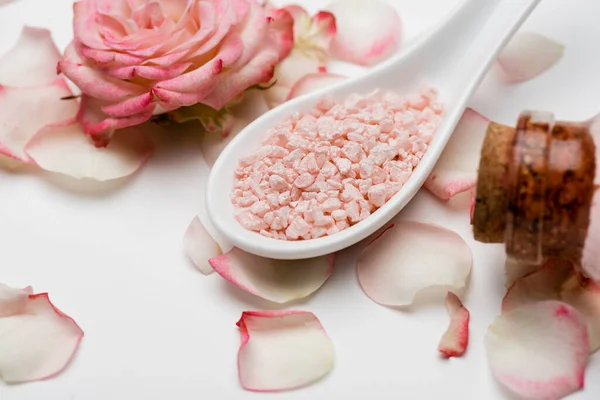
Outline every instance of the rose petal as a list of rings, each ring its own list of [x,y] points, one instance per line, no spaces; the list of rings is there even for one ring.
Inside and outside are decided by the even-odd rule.
[[[424,185],[430,191],[442,200],[448,200],[455,195],[475,188],[481,149],[484,141],[487,128],[489,124],[489,120],[470,108],[466,108],[441,156]]]
[[[142,94],[147,91],[141,86],[122,80],[109,78],[99,71],[87,65],[76,52],[74,44],[72,42],[65,50],[64,58],[58,64],[58,70],[63,73],[85,93],[89,96],[103,100],[118,101],[128,97]]]
[[[493,373],[500,382],[517,394],[528,399],[558,399],[583,388],[585,371],[589,350],[588,332],[583,316],[576,310],[567,304],[555,301],[545,301],[520,307],[498,317],[488,329],[485,339],[485,344],[488,360]]]
[[[368,245],[358,258],[357,269],[359,281],[366,295],[379,304],[390,306],[406,306],[411,304],[417,294],[425,288],[440,287],[447,289],[459,289],[464,287],[471,270],[472,258],[470,249],[461,237],[454,232],[434,225],[411,221],[400,221],[391,226],[375,240]]]
[[[191,222],[184,236],[184,247],[189,258],[194,264],[203,274],[207,275],[213,272],[213,270],[209,263],[209,259],[216,257],[222,254],[220,247],[204,227],[197,215]]]
[[[105,181],[129,176],[139,169],[153,152],[154,146],[143,130],[136,128],[129,128],[117,131],[107,147],[97,148],[83,130],[80,124],[73,119],[57,124],[47,126],[39,131],[31,140],[26,147],[27,154],[43,169],[64,174],[79,179],[85,178],[100,181]]]
[[[26,382],[50,378],[62,372],[70,362],[78,348],[83,336],[83,331],[73,320],[54,307],[50,301],[47,294],[43,293],[29,296],[24,309],[19,313],[6,317],[0,318],[0,375],[5,382],[10,383]]]
[[[448,292],[446,299],[446,308],[451,319],[447,330],[442,337],[438,347],[438,351],[447,358],[454,357],[459,357],[464,354],[468,345],[469,337],[469,324],[470,314],[468,310],[462,303],[460,299],[452,292]]]
[[[297,81],[292,87],[288,99],[289,100],[303,95],[344,81],[348,78],[343,76],[329,73],[313,73],[306,75]]]
[[[23,289],[16,289],[0,283],[0,318],[11,316],[16,314],[23,313],[29,299],[29,295],[32,294],[32,288],[30,287]]]
[[[562,286],[570,277],[573,273],[572,264],[565,261],[555,260],[548,260],[542,268],[523,277],[516,280],[507,292],[502,302],[502,312],[506,313],[525,305],[547,300],[560,300],[559,294]]]
[[[233,248],[229,252],[209,260],[210,264],[215,271],[225,279],[241,289],[270,301],[278,303],[284,303],[306,297],[319,289],[332,274],[335,263],[335,254],[308,259],[294,260],[280,260],[268,259],[245,252],[237,248]]]
[[[536,33],[526,32],[522,32],[516,34],[501,52],[498,58],[499,65],[509,80],[515,82],[522,82],[536,77],[551,67],[562,58],[564,51],[564,46],[551,39]]]
[[[244,23],[248,34],[241,37],[246,51],[242,55],[228,70],[221,73],[218,77],[219,85],[201,102],[211,107],[218,110],[234,98],[240,93],[240,88],[247,88],[257,84],[270,82],[274,75],[274,67],[289,54],[293,46],[293,19],[286,10],[273,10],[268,17],[269,25],[264,33],[263,23],[265,16],[259,7],[252,7]],[[250,27],[256,31],[253,36],[249,34]]]
[[[70,96],[71,92],[63,79],[59,79],[50,84],[42,86],[20,88],[0,86],[0,126],[4,127],[0,131],[0,153],[26,163],[31,161],[25,153],[24,148],[29,141],[43,126],[69,118],[73,118],[77,112],[78,104],[76,100],[61,100],[62,98]]]
[[[336,32],[335,18],[331,13],[322,11],[311,17],[303,7],[294,4],[286,6],[284,10],[290,13],[293,19],[294,47],[291,53],[281,62],[277,66],[275,70],[275,84],[265,93],[270,108],[274,108],[288,99],[292,86],[305,75],[325,71],[328,58],[328,51],[329,45]]]
[[[367,66],[377,63],[391,55],[396,49],[400,41],[401,29],[401,24],[399,16],[395,8],[387,2],[379,0],[335,0],[327,8],[335,17],[337,28],[337,32],[332,41],[330,48],[331,54],[341,60]]]
[[[19,38],[16,44],[5,54],[0,59],[0,85],[19,87],[26,86],[38,86],[50,84],[57,79],[56,72],[56,66],[61,57],[60,52],[53,41],[49,30],[41,28],[37,28],[25,26],[22,30]]]
[[[275,75],[276,83],[272,87],[265,91],[265,95],[270,108],[273,108],[287,100],[294,84],[308,74],[317,73],[326,66],[318,59],[298,50],[294,49],[275,69]]]
[[[256,311],[254,312],[244,312],[237,324],[241,334],[241,344],[238,354],[238,369],[240,383],[244,389],[263,392],[288,390],[303,386],[322,378],[334,367],[334,346],[317,317],[312,312],[298,311]]]
[[[577,279],[572,279],[570,288],[568,284],[564,285],[560,294],[561,299],[577,309],[584,317],[588,325],[588,332],[590,344],[590,351],[595,353],[600,347],[600,286],[596,283],[589,279],[585,279],[581,282]]]
[[[154,111],[157,107],[157,103],[149,103],[145,107],[140,108],[148,99],[145,94],[133,99],[126,100],[116,105],[110,105],[102,101],[83,95],[77,115],[77,120],[81,125],[85,133],[93,139],[96,146],[103,147],[107,145],[110,141],[114,132],[117,130],[136,126],[145,122],[152,118]],[[125,115],[119,112],[125,109],[136,110],[140,110],[139,113],[121,117],[111,117],[103,111],[103,107],[115,115]]]
[[[569,262],[558,260],[548,260],[542,268],[521,278],[517,279],[509,289],[502,302],[502,312],[505,313],[526,305],[548,300],[557,300],[566,302],[582,313],[589,327],[590,350],[594,352],[600,348],[600,286],[590,279],[582,278],[577,274]]]

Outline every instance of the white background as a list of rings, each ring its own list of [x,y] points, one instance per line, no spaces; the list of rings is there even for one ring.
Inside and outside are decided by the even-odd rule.
[[[0,173],[0,282],[15,286],[32,285],[37,292],[48,291],[54,303],[77,321],[87,334],[75,359],[66,372],[53,380],[17,386],[0,385],[0,400],[68,400],[243,399],[275,397],[281,399],[499,399],[507,397],[490,375],[483,346],[484,331],[498,313],[503,293],[503,247],[474,243],[468,221],[468,200],[464,196],[444,205],[425,192],[420,193],[401,215],[447,226],[459,232],[473,248],[474,266],[466,304],[472,315],[470,345],[465,357],[448,361],[438,358],[436,347],[449,321],[442,303],[420,306],[407,313],[378,306],[365,296],[356,281],[352,248],[341,255],[334,275],[313,297],[287,307],[310,310],[318,316],[336,345],[336,367],[324,380],[301,390],[273,395],[244,392],[237,382],[236,357],[240,339],[235,323],[243,310],[269,309],[275,306],[237,289],[214,274],[206,278],[194,269],[183,254],[182,236],[192,216],[201,211],[202,189],[207,172],[195,136],[166,137],[146,166],[130,180],[97,186],[30,170]],[[600,111],[600,3],[596,0],[544,0],[522,28],[546,34],[566,45],[565,57],[553,69],[537,79],[520,85],[506,85],[494,67],[472,100],[471,106],[498,122],[513,124],[522,109],[552,110],[559,119],[583,120]],[[50,27],[61,50],[71,40],[71,0],[17,0],[0,6],[0,55],[12,46],[24,24]],[[404,22],[406,40],[441,20],[458,0],[388,0],[398,7]],[[596,399],[600,397],[600,355],[595,355],[586,372],[586,390],[573,395],[571,399]],[[299,1],[314,10],[322,1]],[[337,72],[359,72],[339,67]]]

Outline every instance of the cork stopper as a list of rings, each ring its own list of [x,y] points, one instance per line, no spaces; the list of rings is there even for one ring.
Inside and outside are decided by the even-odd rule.
[[[474,210],[473,215],[473,228],[475,240],[486,243],[503,243],[505,238],[506,216],[506,211],[508,203],[508,176],[509,166],[512,156],[512,149],[515,137],[515,128],[491,122],[488,127],[482,149],[479,167]]]

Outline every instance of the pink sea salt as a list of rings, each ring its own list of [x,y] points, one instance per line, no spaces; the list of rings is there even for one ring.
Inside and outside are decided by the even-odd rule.
[[[246,228],[267,237],[285,240],[311,239],[334,234],[366,219],[400,190],[422,158],[441,118],[443,107],[437,100],[437,90],[427,87],[420,94],[404,98],[394,93],[375,92],[365,96],[354,94],[339,104],[329,97],[320,98],[313,110],[306,113],[296,113],[272,129],[257,150],[240,160],[235,172],[235,182],[231,197],[239,223]]]

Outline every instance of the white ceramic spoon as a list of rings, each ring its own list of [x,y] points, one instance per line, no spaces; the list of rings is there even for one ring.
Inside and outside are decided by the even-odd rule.
[[[219,156],[211,170],[206,189],[206,204],[208,215],[216,230],[234,245],[248,252],[265,257],[279,259],[298,259],[318,256],[334,252],[352,245],[372,234],[393,218],[412,198],[422,186],[441,154],[466,106],[468,100],[499,52],[535,7],[540,0],[466,0],[441,24],[401,53],[372,69],[364,75],[292,100],[268,112],[249,125],[232,140]],[[352,93],[366,94],[378,88],[392,90],[402,95],[417,92],[425,83],[439,89],[441,101],[445,107],[445,114],[422,160],[402,189],[383,206],[363,221],[347,229],[333,235],[311,240],[285,241],[268,238],[245,229],[235,219],[230,197],[234,180],[234,170],[239,159],[257,149],[268,130],[294,112],[310,110],[320,96],[329,94],[340,101]]]

